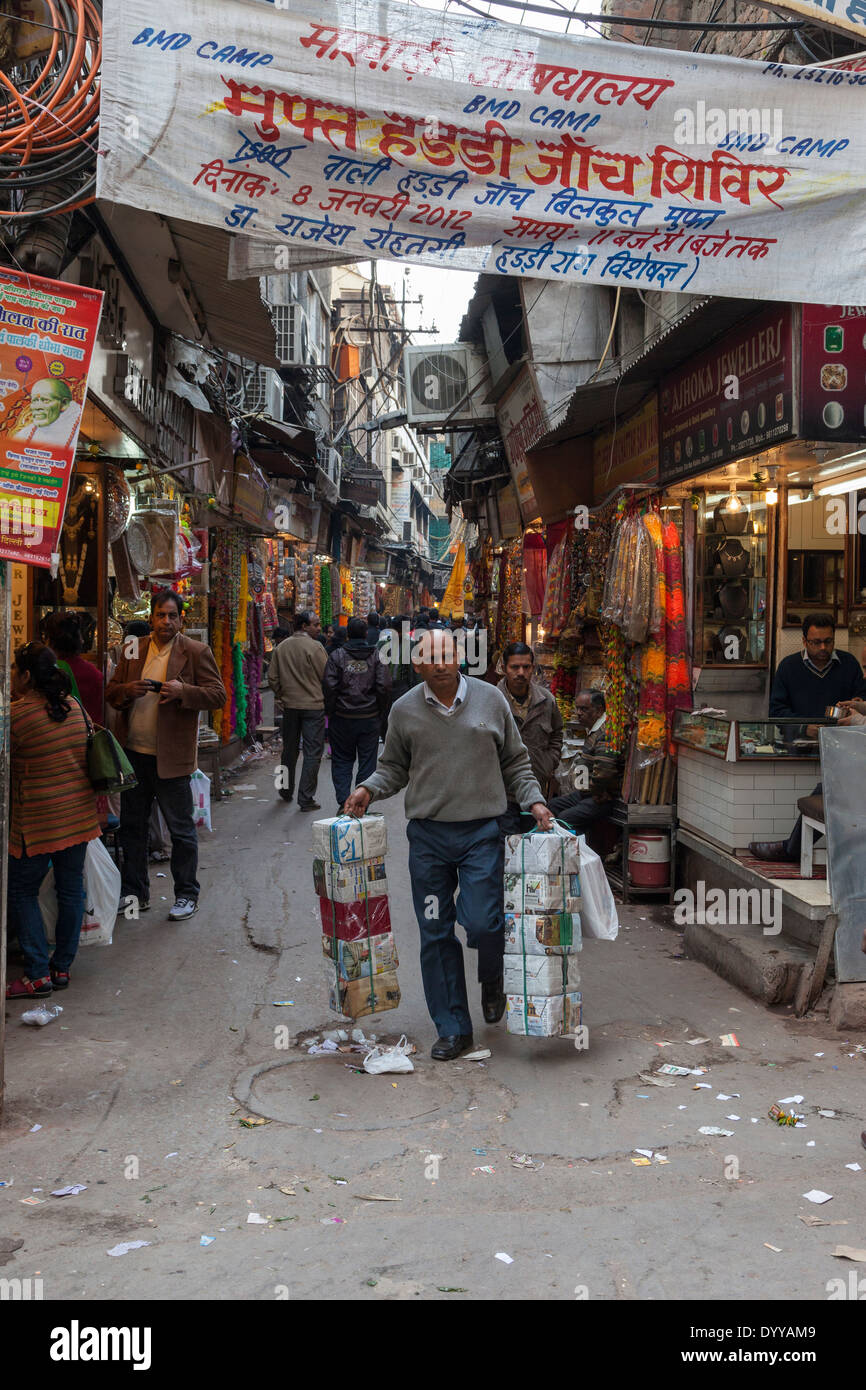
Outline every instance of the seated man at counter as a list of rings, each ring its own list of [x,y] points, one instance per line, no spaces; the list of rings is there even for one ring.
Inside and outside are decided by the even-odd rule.
[[[866,696],[866,683],[861,666],[851,653],[835,650],[835,624],[830,616],[814,613],[806,616],[802,623],[803,651],[785,657],[778,665],[771,689],[769,704],[769,717],[787,718],[822,719],[827,709]],[[803,819],[799,817],[787,841],[752,842],[748,849],[758,860],[799,862]],[[822,786],[819,782],[812,794],[810,812],[818,819],[823,819]],[[807,734],[817,738],[817,726],[807,725]]]
[[[549,804],[554,816],[566,822],[579,834],[585,834],[593,822],[609,816],[613,801],[620,795],[621,759],[611,752],[606,740],[606,704],[604,696],[600,690],[580,690],[575,698],[574,717],[587,733],[575,770],[576,791],[553,799]]]

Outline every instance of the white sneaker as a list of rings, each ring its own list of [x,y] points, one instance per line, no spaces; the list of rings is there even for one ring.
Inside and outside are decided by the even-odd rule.
[[[190,918],[197,910],[197,899],[182,898],[178,898],[175,903],[169,914],[169,921],[181,921]]]

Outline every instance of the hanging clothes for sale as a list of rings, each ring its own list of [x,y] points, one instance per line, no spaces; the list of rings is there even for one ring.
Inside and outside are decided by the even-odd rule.
[[[545,537],[539,533],[526,533],[523,540],[524,591],[525,597],[524,612],[531,617],[540,617],[544,607],[547,573],[547,552]]]
[[[688,659],[682,555],[680,534],[675,522],[671,520],[664,526],[663,537],[665,573],[666,725],[669,751],[675,755],[675,746],[672,741],[674,715],[678,709],[691,709],[693,703],[691,673]]]
[[[663,756],[666,740],[666,616],[665,571],[662,522],[653,510],[638,522],[649,539],[650,625],[641,655],[637,734],[638,754],[641,765]]]

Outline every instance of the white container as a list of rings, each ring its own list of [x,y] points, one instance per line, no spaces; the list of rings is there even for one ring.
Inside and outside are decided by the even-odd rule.
[[[581,1026],[582,1012],[582,996],[580,991],[550,996],[507,995],[507,1032],[527,1036],[554,1036],[573,1032]]]
[[[342,816],[320,820],[313,823],[313,850],[318,857],[341,864],[351,863],[385,854],[387,849],[387,836],[384,818],[380,815],[367,815],[361,818]]]
[[[547,956],[514,954],[505,954],[504,959],[504,990],[506,994],[515,996],[524,994],[548,996],[573,990],[580,986],[581,981],[578,956],[574,955]]]

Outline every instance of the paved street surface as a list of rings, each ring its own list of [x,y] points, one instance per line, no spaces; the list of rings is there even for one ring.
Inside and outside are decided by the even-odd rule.
[[[866,1246],[865,1170],[860,1134],[866,1109],[866,1057],[819,1018],[804,1022],[764,1009],[681,954],[680,937],[664,908],[624,908],[619,941],[585,945],[581,968],[590,1050],[579,1053],[568,1040],[521,1039],[482,1022],[478,985],[471,985],[477,1044],[493,1050],[488,1063],[433,1063],[428,1056],[434,1034],[423,1003],[401,802],[387,802],[391,909],[400,948],[401,1007],[361,1026],[376,1033],[405,1031],[419,1046],[414,1075],[359,1075],[355,1057],[315,1058],[275,1046],[275,1028],[305,1031],[333,1028],[311,877],[311,818],[275,798],[270,761],[251,764],[233,779],[234,796],[214,809],[215,833],[202,836],[202,908],[187,925],[169,925],[170,882],[154,864],[150,890],[155,909],[137,924],[120,921],[113,946],[81,952],[60,1020],[39,1031],[17,1024],[23,1005],[8,1005],[7,1103],[0,1169],[0,1238],[24,1239],[2,1274],[22,1278],[41,1273],[46,1299],[392,1299],[827,1299],[826,1282],[863,1269],[831,1256],[836,1244]],[[802,1093],[806,1129],[780,1129],[766,1117],[771,1103]],[[665,1062],[709,1069],[662,1089],[639,1078]],[[327,762],[318,785],[325,815],[333,801]],[[106,1251],[127,1240],[151,1243],[114,1259]],[[50,1188],[86,1183],[80,1195],[55,1198]],[[635,1166],[639,1147],[669,1159]],[[824,1206],[803,1199],[812,1188],[834,1194]],[[535,1169],[513,1167],[510,1154],[531,1154]],[[707,1124],[730,1129],[733,1137],[702,1136]],[[248,1130],[239,1119],[257,1114],[270,1121]],[[732,1031],[741,1047],[722,1047],[719,1036]],[[841,1224],[807,1227],[801,1215]]]

